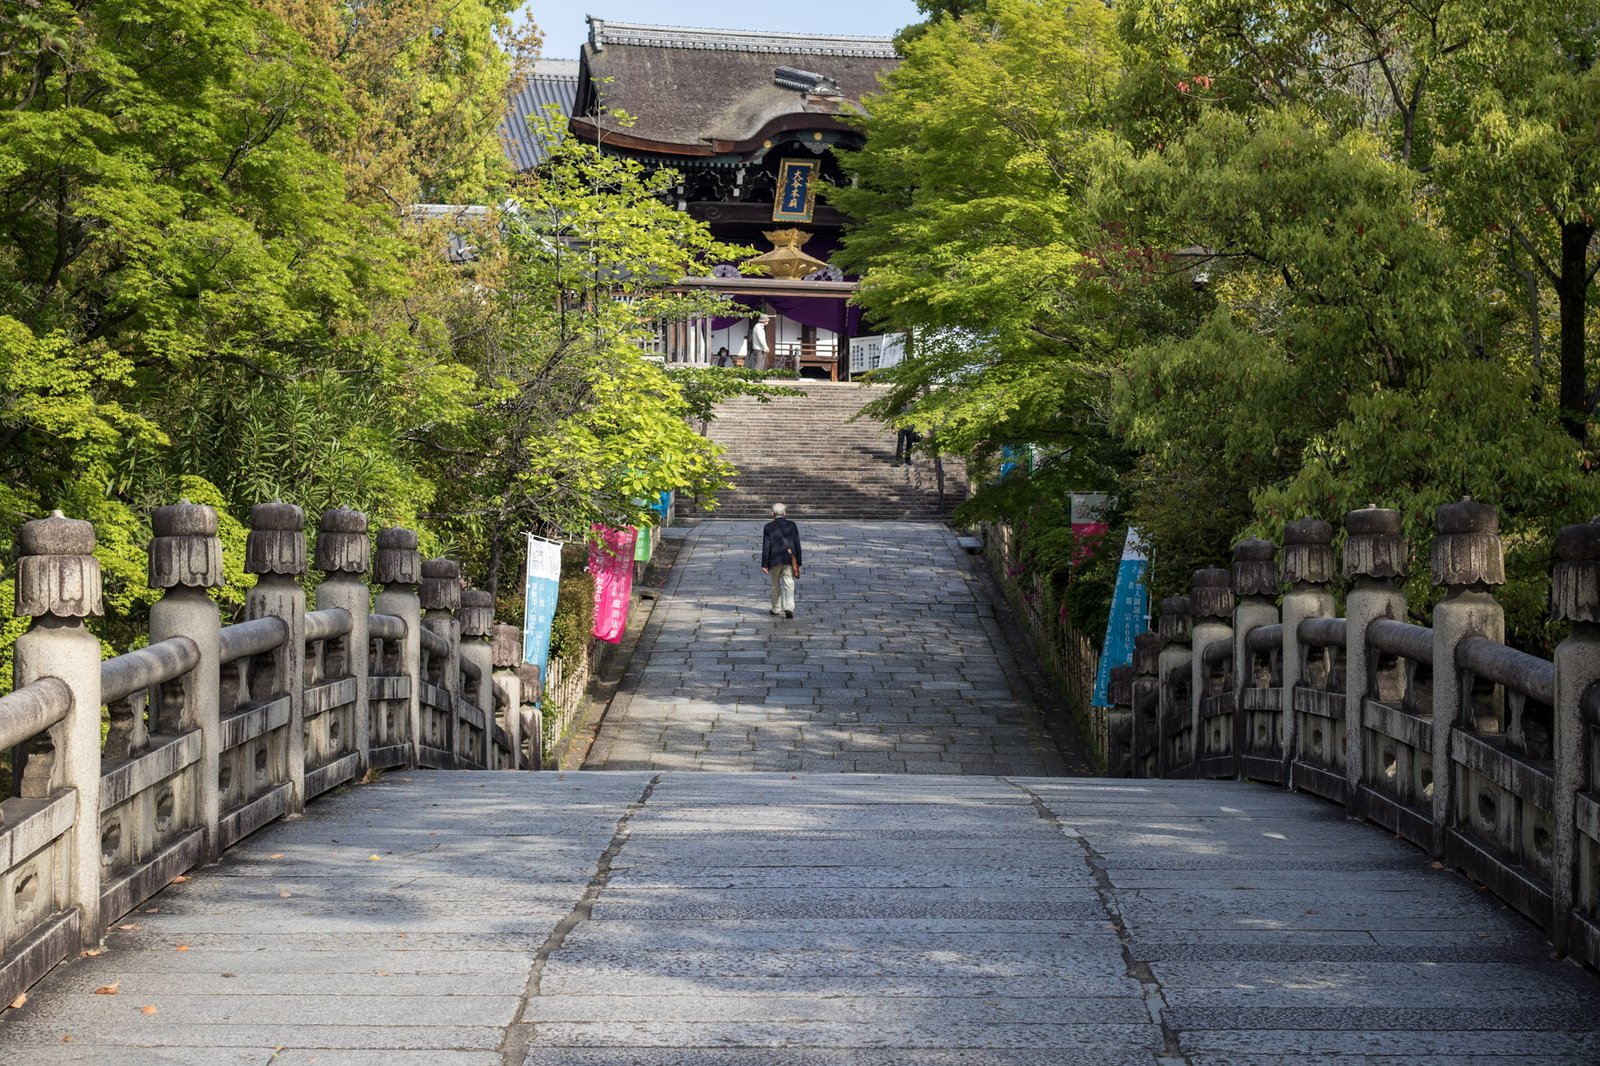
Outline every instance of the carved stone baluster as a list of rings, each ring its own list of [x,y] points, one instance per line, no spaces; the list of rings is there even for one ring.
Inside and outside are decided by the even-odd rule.
[[[292,787],[291,809],[296,812],[304,810],[304,708],[304,635],[307,600],[301,581],[307,567],[304,511],[299,507],[282,501],[253,506],[246,548],[246,572],[258,575],[257,583],[246,595],[247,618],[275,617],[284,622],[288,630],[285,642],[275,655],[274,689],[288,695],[291,709],[285,744],[286,777]]]
[[[407,719],[411,766],[418,765],[418,750],[422,736],[420,693],[423,680],[421,669],[421,604],[417,591],[421,570],[417,532],[402,528],[387,528],[378,531],[374,578],[382,588],[375,598],[374,612],[402,618],[406,628],[401,655],[401,672],[410,680]]]
[[[194,720],[181,723],[199,729],[202,743],[195,811],[205,836],[205,854],[209,862],[218,852],[218,827],[225,789],[232,790],[235,780],[230,766],[227,782],[223,782],[223,738],[220,722],[220,615],[207,590],[223,584],[222,552],[216,512],[208,506],[184,503],[156,508],[152,514],[153,539],[149,551],[149,585],[166,592],[150,611],[150,642],[156,643],[178,635],[193,639],[199,650],[199,662],[188,678],[188,702]]]
[[[493,597],[486,591],[468,588],[463,590],[459,615],[461,623],[462,640],[460,654],[463,661],[472,663],[478,670],[478,680],[474,695],[475,705],[484,712],[485,723],[482,759],[485,769],[495,769],[496,750],[494,740],[493,658],[489,640],[493,624],[494,604]]]
[[[1334,599],[1328,587],[1334,577],[1333,526],[1321,519],[1303,519],[1286,523],[1283,550],[1283,575],[1289,587],[1282,600],[1282,748],[1283,780],[1287,787],[1293,788],[1292,765],[1299,746],[1298,727],[1294,696],[1306,669],[1306,649],[1300,642],[1298,630],[1301,620],[1330,617],[1335,613]]]
[[[1192,623],[1188,596],[1172,596],[1161,599],[1158,629],[1163,645],[1158,662],[1158,702],[1161,743],[1160,764],[1162,776],[1175,776],[1187,768],[1192,773],[1195,754],[1192,733],[1187,740],[1180,739],[1182,730],[1192,721],[1190,706],[1179,704],[1172,689],[1171,679],[1177,670],[1188,671],[1192,656],[1190,644]]]
[[[1110,669],[1106,696],[1111,705],[1107,719],[1107,732],[1106,771],[1110,777],[1134,777],[1133,723],[1132,714],[1134,672],[1131,664],[1124,664]]]
[[[1254,658],[1248,646],[1250,634],[1256,628],[1277,624],[1280,620],[1277,598],[1281,590],[1281,579],[1276,560],[1277,547],[1271,540],[1249,538],[1235,545],[1231,579],[1235,597],[1234,624],[1234,681],[1236,700],[1234,727],[1234,750],[1237,764],[1243,774],[1245,755],[1253,749],[1253,712],[1246,707],[1245,689],[1255,687]]]
[[[1135,635],[1133,659],[1134,676],[1133,689],[1133,748],[1134,776],[1152,778],[1160,776],[1161,742],[1159,715],[1159,659],[1164,643],[1158,633],[1148,631]]]
[[[1592,768],[1580,701],[1590,686],[1600,681],[1600,518],[1584,524],[1564,527],[1557,537],[1557,560],[1552,577],[1552,617],[1572,624],[1569,636],[1557,646],[1554,656],[1555,676],[1554,732],[1555,780],[1554,836],[1551,859],[1553,916],[1552,938],[1558,950],[1568,951],[1572,936],[1572,909],[1577,900],[1577,883],[1580,853],[1575,822],[1575,800],[1578,793],[1591,791]]]
[[[40,752],[16,770],[24,775],[24,795],[68,788],[75,790],[74,824],[68,839],[63,906],[80,909],[79,935],[81,948],[90,948],[102,938],[103,926],[100,905],[101,840],[100,835],[101,757],[101,651],[99,639],[87,630],[86,617],[103,615],[101,572],[93,553],[96,535],[89,522],[67,519],[58,510],[49,518],[23,524],[15,588],[16,616],[33,618],[28,631],[19,637],[14,648],[14,681],[18,689],[48,676],[60,680],[72,694],[72,708],[65,720],[49,732],[50,753]]]
[[[520,627],[507,624],[495,624],[491,634],[491,647],[493,671],[493,687],[505,704],[504,728],[510,742],[511,752],[508,769],[522,769],[521,703],[522,699],[521,680],[516,668],[522,663],[523,637]],[[495,702],[492,695],[489,701],[491,717]]]
[[[1372,688],[1375,672],[1367,636],[1370,625],[1380,619],[1405,620],[1407,608],[1406,596],[1401,586],[1408,570],[1408,546],[1403,534],[1402,517],[1398,511],[1371,506],[1346,513],[1345,524],[1347,534],[1343,556],[1343,573],[1353,582],[1346,596],[1345,688],[1347,703],[1345,730],[1346,799],[1351,811],[1361,811],[1361,788],[1367,773],[1363,702],[1378,695]]]
[[[1193,623],[1191,634],[1191,690],[1193,754],[1197,774],[1204,757],[1224,753],[1211,751],[1202,715],[1202,699],[1209,693],[1209,676],[1204,661],[1204,650],[1213,643],[1232,640],[1231,619],[1234,607],[1229,570],[1220,568],[1207,568],[1194,571],[1189,601]]]
[[[315,567],[326,575],[316,592],[316,605],[319,610],[343,608],[351,617],[345,657],[346,669],[354,679],[354,708],[350,715],[353,732],[350,738],[352,749],[360,755],[357,778],[369,767],[370,731],[370,709],[368,705],[371,597],[367,582],[370,553],[367,517],[361,511],[333,507],[323,512],[319,524],[315,554]]]
[[[451,753],[452,759],[458,759],[461,731],[458,719],[461,696],[461,677],[459,665],[460,625],[456,615],[461,603],[462,583],[459,563],[451,559],[437,558],[424,561],[421,566],[420,601],[424,611],[423,626],[446,640],[451,650],[441,668],[439,686],[453,703],[448,715],[450,735],[446,739],[445,750]]]
[[[1435,606],[1433,614],[1433,742],[1431,778],[1433,826],[1432,852],[1437,859],[1444,853],[1453,800],[1450,748],[1453,728],[1464,723],[1469,693],[1463,691],[1461,673],[1456,664],[1456,649],[1465,639],[1477,637],[1504,642],[1504,612],[1488,589],[1505,581],[1503,551],[1498,532],[1498,513],[1493,506],[1468,500],[1439,507],[1431,556],[1432,583],[1445,589],[1445,598]]]

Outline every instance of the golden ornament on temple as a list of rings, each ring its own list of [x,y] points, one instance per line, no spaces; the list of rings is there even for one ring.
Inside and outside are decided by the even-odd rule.
[[[800,279],[826,267],[827,263],[804,252],[801,247],[812,236],[808,232],[797,228],[763,231],[763,236],[774,245],[773,250],[748,260],[747,266],[763,267],[768,276],[777,279]]]

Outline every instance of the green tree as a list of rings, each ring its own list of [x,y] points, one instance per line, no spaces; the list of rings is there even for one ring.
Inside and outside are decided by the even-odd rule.
[[[490,342],[479,354],[471,417],[431,436],[427,443],[441,494],[430,517],[487,564],[483,580],[491,591],[501,585],[506,557],[526,531],[579,534],[598,521],[615,526],[647,524],[647,507],[662,491],[679,490],[710,500],[731,475],[716,446],[698,434],[688,421],[697,406],[665,367],[642,358],[640,342],[653,333],[656,322],[728,312],[718,297],[672,292],[673,282],[743,257],[747,250],[715,242],[706,226],[673,209],[662,195],[675,178],[669,170],[647,175],[638,164],[570,138],[556,144],[544,166],[519,191],[500,218],[504,247],[485,253],[505,259],[492,299]]]
[[[407,436],[419,421],[461,421],[473,374],[456,359],[451,317],[468,299],[435,255],[439,235],[402,226],[392,206],[353,189],[324,135],[350,121],[354,68],[337,69],[263,6],[208,0],[41,0],[0,21],[0,400],[1,477],[0,554],[9,554],[17,523],[55,507],[97,523],[111,615],[102,629],[115,647],[137,638],[138,624],[122,624],[146,600],[143,555],[148,507],[184,496],[220,507],[225,529],[252,503],[278,495],[317,510],[336,502],[368,507],[382,519],[413,518],[425,511],[434,492]],[[231,552],[224,603],[235,603],[246,580]],[[497,116],[483,110],[473,143],[482,145]],[[508,69],[492,40],[480,66]]]
[[[867,103],[868,149],[843,161],[856,184],[829,191],[834,202],[860,222],[849,231],[841,260],[864,275],[860,304],[886,328],[915,331],[915,357],[883,376],[894,388],[877,412],[917,426],[946,450],[967,455],[1019,440],[1047,444],[1089,460],[1104,442],[1105,352],[1115,338],[1103,316],[1107,287],[1096,265],[1106,259],[1108,273],[1152,271],[1156,265],[1100,228],[1087,200],[1097,171],[1116,148],[1106,128],[1121,68],[1110,13],[1094,0],[1066,4],[996,0],[978,14],[938,19],[910,46],[905,61]]]
[[[852,165],[859,186],[835,196],[859,221],[846,238],[853,265],[864,274],[862,302],[889,326],[917,330],[918,346],[881,409],[907,423],[943,429],[942,443],[982,468],[998,443],[1037,443],[1059,464],[1027,490],[1007,484],[982,493],[969,512],[1040,515],[1029,496],[1116,484],[1125,513],[1154,541],[1156,594],[1185,587],[1193,566],[1218,562],[1241,528],[1275,535],[1285,519],[1378,502],[1404,509],[1422,548],[1436,503],[1467,493],[1501,505],[1516,567],[1530,572],[1558,522],[1586,517],[1599,499],[1587,469],[1583,429],[1593,407],[1584,360],[1593,272],[1593,90],[1589,5],[1501,5],[1484,0],[1340,0],[1285,6],[1250,0],[1136,0],[1107,9],[999,0],[936,20],[906,46],[907,62],[867,104],[868,145]],[[1537,579],[1513,596],[1514,632],[1532,644],[1542,640]],[[1550,320],[1560,359],[1541,358]]]

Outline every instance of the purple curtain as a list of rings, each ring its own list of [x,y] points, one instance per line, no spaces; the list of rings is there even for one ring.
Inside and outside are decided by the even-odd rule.
[[[854,337],[860,334],[862,319],[861,309],[838,298],[810,297],[773,297],[764,299],[774,312],[802,324]],[[724,330],[743,320],[731,317],[712,317],[711,325],[712,330]],[[763,302],[761,297],[749,296],[734,296],[733,301],[758,310]]]
[[[803,325],[849,334],[849,309],[844,299],[835,298],[795,297],[771,296],[766,301],[775,312]],[[859,313],[855,317],[859,323]]]
[[[732,326],[736,323],[750,320],[732,317],[719,317],[712,317],[711,327],[714,331],[726,329]],[[732,302],[748,308],[759,310],[761,303],[760,297],[735,295],[730,298]]]

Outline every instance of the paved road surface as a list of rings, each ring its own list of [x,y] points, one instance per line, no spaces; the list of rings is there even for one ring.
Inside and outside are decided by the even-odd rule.
[[[759,570],[760,521],[704,521],[692,531],[635,655],[636,673],[624,682],[585,765],[589,768],[1053,775],[1065,772],[1062,758],[1043,728],[970,562],[946,527],[929,522],[804,521],[799,517],[805,559],[794,620],[770,616],[767,578]]]
[[[399,773],[318,802],[302,820],[274,825],[158,896],[111,935],[105,952],[61,967],[0,1021],[0,1060],[8,1066],[75,1064],[253,1066],[1043,1066],[1178,1062],[1213,1063],[1600,1062],[1600,983],[1570,964],[1552,961],[1538,933],[1457,875],[1435,868],[1417,851],[1315,799],[1248,784],[874,775]]]

